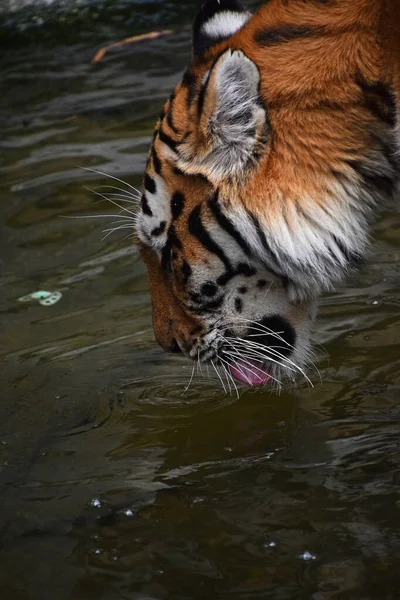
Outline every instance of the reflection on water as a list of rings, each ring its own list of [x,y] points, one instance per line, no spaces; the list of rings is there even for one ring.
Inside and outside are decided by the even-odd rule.
[[[1,323],[0,476],[1,529],[0,598],[7,600],[87,600],[91,598],[142,600],[267,599],[397,599],[400,562],[399,517],[400,351],[399,239],[400,217],[395,211],[381,215],[375,228],[376,241],[364,270],[322,300],[316,334],[319,372],[311,372],[314,389],[304,383],[277,396],[266,391],[247,390],[239,397],[222,393],[219,381],[198,372],[187,390],[193,367],[179,357],[165,355],[153,342],[150,304],[145,271],[127,230],[106,237],[112,219],[99,216],[119,211],[88,190],[111,184],[107,177],[78,167],[104,172],[139,187],[154,122],[164,99],[185,66],[190,53],[189,33],[185,32],[112,53],[94,67],[89,63],[98,46],[82,32],[80,43],[22,46],[1,57],[5,93],[0,98],[1,147],[0,296]],[[53,306],[18,302],[18,298],[39,290],[60,290],[63,298]],[[148,29],[156,20],[147,3],[133,3]],[[165,2],[184,21],[191,9]],[[118,27],[105,35],[118,40]]]

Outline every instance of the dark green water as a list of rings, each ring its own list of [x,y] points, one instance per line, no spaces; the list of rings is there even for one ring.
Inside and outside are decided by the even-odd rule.
[[[94,68],[89,62],[100,44],[167,24],[188,23],[194,2],[99,3],[99,28],[80,13],[45,13],[45,24],[31,28],[29,11],[7,16],[1,60],[0,133],[0,324],[0,600],[298,600],[398,600],[400,580],[400,351],[399,214],[394,211],[378,217],[369,261],[363,271],[322,300],[314,340],[323,345],[317,371],[309,372],[315,388],[300,382],[297,390],[274,395],[266,391],[244,391],[240,398],[223,394],[218,381],[196,376],[186,396],[181,396],[193,369],[183,358],[165,355],[155,344],[151,328],[150,303],[144,268],[125,230],[102,239],[111,219],[65,219],[60,216],[94,216],[115,211],[84,188],[106,184],[108,179],[77,167],[100,169],[139,187],[154,123],[163,101],[190,58],[190,40],[187,32],[111,53]],[[18,302],[18,298],[40,289],[62,291],[62,300],[52,307]]]

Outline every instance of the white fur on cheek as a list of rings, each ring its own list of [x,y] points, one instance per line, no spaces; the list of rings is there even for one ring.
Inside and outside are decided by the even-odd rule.
[[[231,206],[226,212],[232,222],[246,240],[256,256],[277,272],[289,278],[297,286],[289,292],[293,298],[302,297],[305,290],[315,296],[325,289],[330,289],[333,283],[341,279],[349,268],[348,255],[362,255],[368,242],[367,227],[367,216],[371,198],[363,197],[360,191],[354,184],[346,189],[336,182],[331,182],[331,195],[321,198],[304,195],[300,202],[284,196],[275,197],[273,204],[280,206],[280,210],[274,212],[273,218],[268,218],[268,203],[271,199],[265,198],[265,214],[258,214],[259,229],[258,231],[248,212],[240,205]],[[354,200],[360,197],[361,203]],[[263,237],[267,244],[261,243]]]
[[[163,248],[166,242],[168,226],[171,217],[169,195],[168,191],[162,178],[156,175],[151,176],[155,183],[156,187],[154,195],[147,190],[144,191],[149,207],[152,213],[152,216],[140,212],[138,218],[136,230],[139,238],[143,243],[147,244],[151,243],[152,247],[156,250]],[[157,230],[164,221],[166,223],[164,230],[160,235],[154,235],[154,230]]]
[[[202,32],[206,35],[212,38],[225,38],[230,36],[237,32],[247,22],[251,15],[250,13],[241,13],[230,11],[224,11],[216,14],[202,26]]]

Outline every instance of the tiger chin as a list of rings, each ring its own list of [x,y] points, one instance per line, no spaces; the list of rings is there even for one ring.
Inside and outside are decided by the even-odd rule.
[[[153,323],[156,340],[168,352],[180,352],[198,363],[208,363],[221,370],[230,381],[237,380],[252,385],[304,377],[312,353],[310,338],[318,296],[339,282],[362,262],[368,242],[369,224],[375,208],[393,196],[399,175],[397,118],[400,54],[395,44],[400,31],[391,32],[400,9],[387,0],[337,0],[333,1],[269,0],[252,15],[233,0],[206,1],[193,23],[193,60],[166,103],[157,122],[147,164],[136,232],[140,249],[147,268],[153,308]]]

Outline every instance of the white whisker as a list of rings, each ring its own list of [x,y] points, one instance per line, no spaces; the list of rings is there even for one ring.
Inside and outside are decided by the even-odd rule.
[[[92,215],[72,216],[64,215],[60,215],[61,218],[74,219],[82,219],[107,218],[111,218],[120,217],[121,213],[117,214],[112,214]]]
[[[253,355],[240,351],[223,351],[227,356],[234,360],[236,358],[241,360],[246,366],[247,370],[257,377],[261,378],[261,374],[265,376],[266,375],[270,376],[269,377],[280,385],[282,383],[269,372],[266,372],[265,370],[258,367],[252,363],[248,359],[256,360],[261,363],[264,362],[254,358]],[[238,363],[234,363],[235,368],[237,368],[247,380],[248,383],[251,383],[239,367]],[[275,360],[271,362],[276,362],[279,366],[283,366]],[[256,369],[256,372],[251,369]]]
[[[187,392],[189,389],[192,382],[194,375],[195,367],[194,365],[192,371],[191,376],[188,383],[183,392],[181,395],[182,396],[184,396]]]
[[[222,378],[218,371],[218,370],[213,361],[211,361],[211,363],[220,381],[223,388],[225,395],[227,392],[226,387],[224,383],[223,382]]]
[[[92,168],[84,167],[79,167],[80,169],[95,173],[99,175],[104,176],[111,179],[119,182],[133,190],[140,195],[140,191],[136,188],[127,182],[124,181],[118,178],[117,177],[106,173]]]
[[[288,347],[294,349],[293,345],[292,345],[279,335],[285,332],[277,332],[271,329],[256,321],[242,319],[237,322],[232,322],[232,326],[233,325],[241,327],[240,321],[244,321],[247,322],[252,323],[252,326],[248,326],[245,328],[249,331],[257,331],[262,333],[260,334],[267,334],[271,336],[276,338],[284,343]],[[229,327],[229,322],[228,325]]]
[[[238,388],[233,377],[229,371],[224,365],[228,365],[228,367],[229,367],[233,366],[228,361],[224,359],[219,355],[218,357],[221,362],[224,363],[222,366],[226,374],[227,378],[229,377],[235,389],[236,394],[238,399],[239,397],[239,393]]]
[[[106,195],[96,191],[86,186],[84,186],[85,189],[98,196],[110,202],[117,207],[122,211],[127,213],[133,216],[134,217],[136,217],[136,213],[121,205],[115,201],[106,196]]]
[[[238,342],[238,345],[242,346],[248,351],[252,351],[256,353],[260,356],[264,356],[264,359],[268,359],[270,352],[270,347],[264,346],[260,344],[254,343],[242,338],[231,338]],[[292,364],[296,369],[297,365],[282,355],[283,354],[277,353],[275,350],[271,353],[274,355],[280,354],[278,356],[287,362]],[[276,363],[283,367],[282,363]],[[225,338],[228,340],[229,338]]]
[[[125,197],[130,198],[133,200],[140,200],[141,196],[140,191],[135,189],[135,193],[130,192],[130,191],[123,188],[117,187],[119,186],[106,185],[102,185],[95,188],[94,188],[97,192],[97,190],[106,189],[112,189],[122,193]]]

